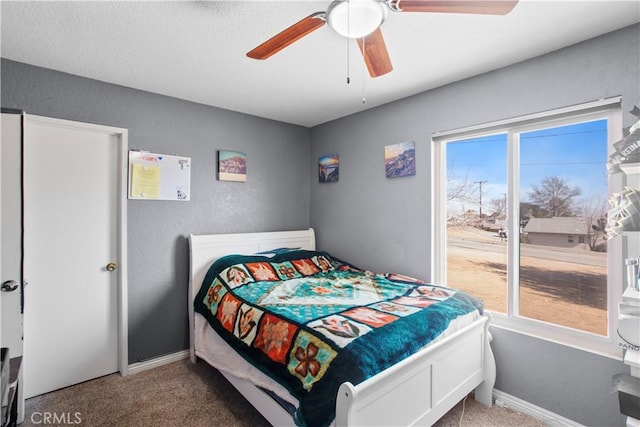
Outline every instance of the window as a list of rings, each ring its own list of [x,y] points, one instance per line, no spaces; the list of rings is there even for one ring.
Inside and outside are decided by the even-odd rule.
[[[609,198],[616,185],[607,173],[606,164],[614,142],[623,137],[619,100],[606,100],[585,105],[462,130],[434,135],[434,259],[433,272],[434,280],[471,293],[483,299],[486,309],[494,313],[494,324],[615,357],[618,351],[615,345],[616,308],[621,292],[621,242],[617,239],[607,240],[604,231]]]

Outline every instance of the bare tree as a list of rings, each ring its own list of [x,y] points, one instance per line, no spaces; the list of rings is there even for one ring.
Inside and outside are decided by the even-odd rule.
[[[578,186],[570,187],[566,179],[555,177],[547,177],[542,180],[540,186],[533,186],[533,190],[529,194],[529,201],[534,204],[540,207],[540,209],[547,212],[550,217],[566,217],[575,215],[574,202],[574,198],[581,194],[581,190]]]
[[[475,186],[474,182],[469,180],[468,176],[465,176],[464,179],[451,179],[447,174],[447,201],[451,201],[455,200],[462,201],[468,201],[473,200],[475,192]]]
[[[520,202],[520,221],[523,226],[527,222],[532,218],[540,218],[549,217],[549,214],[538,206],[534,204],[526,202]]]
[[[606,241],[606,235],[605,231],[607,222],[606,217],[608,208],[608,204],[606,199],[606,195],[602,195],[602,196],[581,200],[580,214],[584,219],[588,231],[587,242],[592,251],[603,249],[606,250],[606,245],[600,245]]]
[[[447,195],[446,193],[448,225],[461,225],[467,223],[468,218],[465,214],[466,210],[465,205],[468,202],[473,202],[475,199],[475,190],[477,187],[471,179],[466,175],[462,178],[457,178],[455,173],[450,165],[447,171]]]
[[[501,198],[497,198],[491,199],[489,203],[492,214],[490,214],[498,219],[502,219],[506,218],[507,207],[506,204],[506,196]]]

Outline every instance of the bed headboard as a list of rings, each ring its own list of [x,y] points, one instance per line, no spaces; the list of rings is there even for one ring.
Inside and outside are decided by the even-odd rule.
[[[190,258],[190,274],[188,296],[188,305],[190,332],[191,358],[195,363],[194,334],[194,316],[193,301],[211,264],[221,257],[230,254],[240,254],[247,255],[279,248],[299,248],[309,250],[316,250],[314,229],[310,228],[306,230],[250,233],[200,235],[190,234],[189,238]]]

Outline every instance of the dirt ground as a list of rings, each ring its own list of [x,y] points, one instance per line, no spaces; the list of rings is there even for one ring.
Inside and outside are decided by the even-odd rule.
[[[607,335],[607,272],[605,267],[532,257],[520,256],[520,315],[526,317],[549,322],[601,335]],[[482,299],[486,308],[498,312],[506,313],[507,306],[506,293],[507,274],[505,253],[461,247],[450,243],[447,248],[447,281],[449,286],[466,291]],[[456,228],[448,230],[448,236],[453,236],[474,242],[489,242],[506,245],[506,242],[501,242],[497,234],[474,229]]]

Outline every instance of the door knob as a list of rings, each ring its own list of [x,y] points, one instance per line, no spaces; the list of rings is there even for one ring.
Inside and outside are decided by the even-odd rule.
[[[106,269],[111,272],[116,270],[117,269],[117,265],[115,263],[111,262],[107,264]]]
[[[19,287],[19,283],[17,281],[13,280],[10,280],[3,282],[0,288],[1,292],[10,292],[14,291]]]

